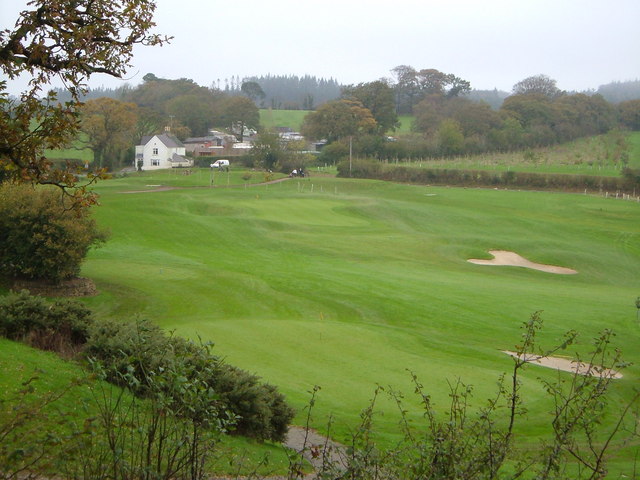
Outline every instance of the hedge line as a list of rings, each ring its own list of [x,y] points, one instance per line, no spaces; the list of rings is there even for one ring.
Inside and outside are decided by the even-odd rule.
[[[349,162],[343,162],[338,165],[338,176],[345,177],[365,178],[407,183],[458,186],[516,188],[543,190],[578,191],[585,191],[616,192],[635,195],[640,194],[640,170],[624,169],[620,177],[612,177],[508,171],[501,172],[477,170],[417,168],[398,166],[385,166],[376,161],[364,160],[353,161],[349,172]]]
[[[258,376],[228,364],[210,352],[210,345],[197,343],[168,334],[149,321],[115,322],[95,319],[89,309],[80,302],[68,300],[50,303],[41,297],[30,295],[28,291],[12,292],[0,299],[0,336],[29,344],[37,348],[54,351],[87,362],[106,380],[129,390],[139,397],[162,396],[167,405],[181,405],[174,410],[183,410],[200,422],[206,420],[211,424],[221,423],[232,432],[262,440],[284,441],[295,413],[275,386],[263,382]]]

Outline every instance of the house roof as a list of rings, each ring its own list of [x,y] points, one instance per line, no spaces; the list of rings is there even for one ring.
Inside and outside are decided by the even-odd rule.
[[[182,156],[177,154],[178,153],[174,153],[172,156],[170,161],[173,163],[182,163],[189,162],[189,160]]]
[[[177,148],[184,147],[183,143],[173,135],[163,133],[163,134],[154,135],[148,136],[143,136],[141,140],[141,145],[145,145],[155,137],[164,144],[167,148]]]
[[[209,135],[211,136],[197,137],[191,137],[186,139],[183,143],[187,144],[196,143],[204,143],[210,141],[218,140],[218,139],[222,140],[224,139],[222,135]]]

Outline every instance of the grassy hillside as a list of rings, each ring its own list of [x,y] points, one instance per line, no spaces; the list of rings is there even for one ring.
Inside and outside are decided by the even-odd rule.
[[[277,127],[288,127],[295,131],[299,131],[305,116],[311,112],[306,110],[286,110],[260,109],[260,124],[267,129],[273,129]]]
[[[298,410],[300,423],[313,385],[322,386],[314,413],[314,426],[322,428],[332,415],[335,435],[342,440],[356,425],[377,384],[405,391],[414,422],[421,419],[407,369],[416,373],[440,410],[447,409],[449,381],[461,380],[474,386],[476,407],[494,393],[497,377],[510,369],[512,360],[500,351],[513,348],[520,338],[520,324],[540,309],[546,325],[541,337],[548,346],[560,339],[563,332],[576,328],[581,334],[579,343],[563,354],[588,353],[591,339],[606,327],[618,332],[615,342],[633,364],[614,388],[613,403],[623,403],[637,385],[640,372],[635,301],[640,291],[640,204],[633,202],[572,194],[422,187],[317,176],[252,187],[235,168],[226,179],[233,188],[208,188],[210,171],[202,169],[187,177],[174,172],[148,172],[99,183],[101,206],[94,211],[100,224],[111,229],[112,238],[104,247],[91,251],[82,273],[95,281],[101,294],[85,300],[100,316],[128,320],[140,315],[182,335],[215,342],[215,353],[279,386]],[[550,407],[538,378],[552,380],[562,373],[531,366],[523,378],[522,394],[530,409],[518,445],[525,445],[546,433]],[[489,258],[488,249],[512,250],[535,262],[574,268],[579,274],[562,276],[516,267],[491,267],[467,263],[469,258]],[[384,442],[392,442],[398,429],[394,403],[385,397],[378,404],[386,414],[375,418]],[[634,451],[627,449],[617,461],[617,471],[627,465]],[[158,184],[188,188],[156,191]]]
[[[101,183],[102,205],[96,212],[99,223],[112,229],[113,237],[102,249],[92,251],[82,273],[96,281],[102,294],[86,301],[102,315],[126,319],[141,315],[183,335],[215,341],[218,354],[278,385],[299,409],[305,405],[314,384],[322,387],[315,417],[318,428],[333,414],[337,436],[345,435],[356,422],[377,384],[412,392],[407,368],[417,373],[440,408],[447,404],[449,380],[459,378],[474,385],[478,403],[493,393],[496,378],[510,368],[511,360],[501,352],[519,342],[520,325],[535,311],[542,310],[546,325],[542,338],[550,344],[572,327],[582,333],[580,343],[567,353],[588,352],[590,339],[605,327],[619,332],[616,342],[634,364],[616,386],[614,398],[627,399],[639,376],[635,300],[640,290],[640,206],[636,203],[580,195],[419,187],[315,177],[272,185],[244,188],[202,188],[131,194],[118,193],[131,188],[132,178]],[[537,377],[552,379],[557,373],[533,366],[524,379],[523,396],[531,401],[525,438],[529,439],[544,431],[549,406]],[[536,262],[575,268],[578,275],[561,276],[515,267],[487,267],[467,263],[468,258],[489,258],[488,249],[512,250]],[[390,400],[379,404],[389,414],[377,420],[390,441],[397,429]]]
[[[613,157],[611,143],[613,137],[606,135],[600,135],[582,138],[567,143],[522,151],[500,153],[496,152],[445,158],[423,158],[406,161],[389,161],[394,163],[416,167],[501,171],[512,170],[522,172],[531,172],[586,175],[603,176],[619,176],[624,163]],[[640,168],[640,132],[632,132],[624,135],[628,146],[628,166],[632,168]]]

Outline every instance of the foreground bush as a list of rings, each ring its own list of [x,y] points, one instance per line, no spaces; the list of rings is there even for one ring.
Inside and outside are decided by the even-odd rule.
[[[57,351],[63,353],[76,350],[87,341],[89,325],[93,322],[91,311],[80,302],[64,300],[49,304],[42,298],[38,296],[31,296],[26,290],[19,293],[12,293],[0,299],[0,336],[13,340],[20,340],[40,349]]]
[[[127,386],[139,395],[145,396],[166,390],[168,386],[160,381],[164,374],[179,365],[185,382],[200,381],[216,395],[213,400],[220,411],[226,411],[231,418],[232,430],[240,434],[262,440],[283,441],[294,412],[274,386],[262,383],[258,377],[235,367],[225,364],[217,357],[211,354],[208,345],[198,345],[182,338],[166,334],[156,326],[144,320],[126,324],[112,323],[102,323],[94,325],[84,355],[102,365],[106,379],[121,386]],[[173,396],[176,403],[184,402],[177,389],[165,392]]]
[[[58,282],[78,275],[82,262],[91,246],[105,240],[106,234],[98,230],[95,222],[90,216],[87,208],[68,209],[60,191],[23,185],[1,184],[0,189],[0,270],[3,275],[16,278],[41,279]]]
[[[210,425],[220,423],[217,428],[231,429],[238,434],[263,440],[284,441],[294,412],[276,387],[262,382],[260,378],[243,370],[226,364],[211,353],[209,344],[197,344],[180,337],[165,334],[160,328],[147,321],[123,323],[94,320],[90,310],[78,301],[60,301],[49,303],[42,298],[23,291],[0,298],[0,335],[9,339],[23,341],[35,347],[68,355],[81,351],[94,370],[107,381],[124,388],[141,398],[162,400],[164,406],[197,423]]]
[[[276,387],[269,384],[261,383],[259,377],[233,366],[221,363],[209,380],[219,394],[224,404],[229,406],[230,412],[238,418],[234,431],[239,434],[260,439],[269,439],[282,442],[286,439],[289,425],[294,415],[293,409],[287,404],[284,396],[278,392]]]

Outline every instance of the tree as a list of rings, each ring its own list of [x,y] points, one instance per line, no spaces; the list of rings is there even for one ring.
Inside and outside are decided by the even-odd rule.
[[[453,155],[461,153],[464,147],[464,137],[460,125],[456,120],[450,119],[444,119],[441,123],[436,134],[438,142],[440,153],[445,156]]]
[[[135,129],[138,121],[137,106],[132,103],[127,103],[105,97],[87,101],[81,109],[81,130],[86,136],[86,143],[94,154],[94,160],[100,168],[106,167],[111,168],[116,166],[121,151],[133,145]]]
[[[556,87],[556,80],[542,74],[528,77],[515,84],[513,87],[513,95],[534,94],[542,95],[549,98],[553,98],[559,96],[562,92]]]
[[[329,142],[350,136],[356,136],[362,134],[373,133],[377,128],[377,124],[370,110],[364,107],[361,102],[344,99],[325,103],[314,112],[310,113],[305,117],[302,128],[302,133],[309,138],[320,139],[324,138]]]
[[[436,131],[442,120],[446,118],[445,105],[445,97],[438,95],[429,95],[414,106],[414,113],[415,119],[413,127],[417,131],[426,134],[431,134]]]
[[[626,128],[636,131],[640,130],[640,99],[636,100],[632,100],[621,102],[618,106],[619,116],[621,124]]]
[[[256,104],[259,100],[263,102],[265,98],[265,94],[262,88],[257,82],[253,81],[246,81],[242,83],[241,92],[249,98]]]
[[[221,116],[219,102],[207,91],[201,91],[177,96],[166,102],[165,107],[166,113],[172,119],[189,128],[192,135],[199,136],[207,135],[208,131],[215,123],[220,121]],[[166,124],[170,125],[170,121]]]
[[[138,109],[138,120],[135,128],[134,137],[137,141],[144,136],[156,134],[161,132],[164,124],[164,120],[160,114],[154,110],[146,107],[139,108]],[[173,126],[171,129],[173,134]]]
[[[396,92],[396,109],[398,113],[411,113],[414,105],[419,94],[419,86],[417,78],[417,72],[413,67],[406,65],[399,65],[391,70],[396,78],[396,82],[394,88]]]
[[[343,98],[359,101],[365,108],[369,109],[377,123],[378,127],[378,133],[383,134],[398,127],[399,123],[395,108],[394,93],[392,88],[384,81],[379,80],[373,82],[365,83],[361,83],[355,86],[351,85],[343,88],[342,94]]]
[[[519,120],[524,128],[535,125],[550,125],[555,115],[553,104],[551,99],[543,94],[530,92],[531,93],[513,95],[507,98],[502,105],[501,111],[510,115]]]
[[[243,141],[245,128],[258,128],[260,119],[259,111],[254,102],[247,98],[235,96],[225,99],[222,104],[222,123],[231,129],[232,132],[238,137],[241,142]]]
[[[576,94],[572,95],[563,95],[554,99],[555,116],[553,123],[558,134],[559,140],[569,140],[582,136],[602,134],[614,127],[616,122],[614,107],[604,100],[602,96],[597,94],[591,96],[583,94]]]
[[[397,110],[403,113],[411,113],[414,106],[426,97],[431,95],[444,96],[450,98],[454,98],[462,94],[470,92],[471,88],[470,83],[452,74],[447,74],[435,69],[423,69],[417,72],[413,67],[402,65],[392,69],[397,78],[397,82],[395,86]]]
[[[190,135],[203,136],[207,134],[210,127],[220,122],[221,114],[221,104],[227,95],[214,88],[208,88],[200,86],[191,79],[182,78],[175,80],[162,79],[148,73],[145,77],[145,82],[127,93],[124,100],[136,103],[141,108],[155,112],[160,121],[160,130],[167,126],[171,127],[172,133],[177,134],[179,138],[185,138]],[[178,130],[179,126],[183,131]]]
[[[254,166],[262,168],[266,170],[273,170],[276,166],[276,164],[280,162],[288,156],[288,152],[282,146],[280,138],[276,133],[266,132],[261,132],[253,143],[250,152]]]
[[[42,279],[57,282],[73,277],[79,273],[81,264],[90,247],[106,238],[97,228],[87,209],[70,210],[52,188],[35,188],[29,185],[16,185],[2,184],[0,188],[0,271],[12,278]]]
[[[453,98],[449,100],[447,108],[449,116],[459,123],[465,136],[478,135],[486,135],[491,129],[498,128],[502,123],[498,113],[492,109],[486,102],[476,102],[463,98]]]
[[[152,18],[155,8],[154,0],[35,0],[29,4],[30,9],[21,12],[15,29],[0,31],[0,70],[9,80],[25,74],[31,77],[29,87],[22,92],[19,101],[10,100],[6,91],[6,81],[0,81],[0,170],[10,177],[22,181],[56,185],[75,197],[77,205],[94,203],[95,199],[80,182],[72,168],[55,169],[42,153],[44,149],[63,147],[78,134],[78,106],[80,96],[87,91],[86,82],[92,74],[101,73],[121,78],[131,65],[135,45],[160,45],[169,39],[148,32],[155,26]],[[44,99],[40,98],[42,91],[55,76],[61,76],[71,95],[71,102],[57,103],[55,93],[49,93]],[[89,176],[90,182],[95,180],[96,176]]]

